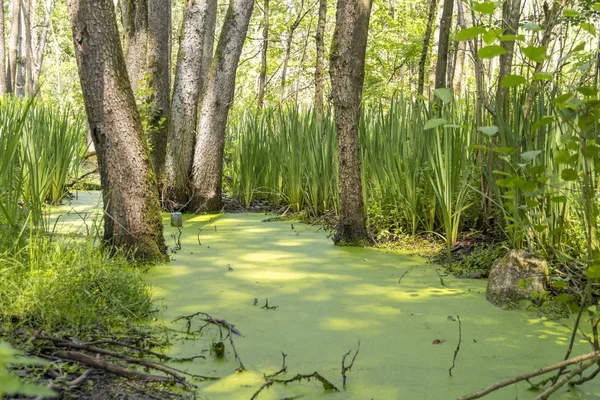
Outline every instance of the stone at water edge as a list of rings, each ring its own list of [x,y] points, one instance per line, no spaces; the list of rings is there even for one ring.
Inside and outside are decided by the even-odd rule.
[[[491,303],[497,306],[505,309],[518,308],[518,304],[519,300],[530,299],[533,292],[541,293],[547,290],[548,272],[548,266],[546,261],[535,257],[534,255],[525,251],[521,251],[511,250],[507,255],[496,261],[492,267],[489,275],[486,296]],[[523,280],[527,282],[526,287],[519,283]]]

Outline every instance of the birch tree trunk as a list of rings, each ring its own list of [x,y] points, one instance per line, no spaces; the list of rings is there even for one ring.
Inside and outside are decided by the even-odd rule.
[[[32,81],[31,85],[34,92],[37,92],[39,87],[39,78],[41,73],[47,41],[48,34],[50,23],[50,16],[54,7],[54,2],[51,0],[46,0],[46,3],[41,6],[45,9],[44,18],[39,35],[37,35],[33,44],[33,48],[32,52],[33,58],[33,63],[31,76]]]
[[[164,241],[162,220],[156,187],[156,181],[149,157],[149,152],[126,69],[124,57],[121,49],[114,8],[112,0],[69,0],[69,15],[72,26],[73,40],[84,101],[90,129],[97,153],[104,201],[104,241],[107,246],[128,249],[138,260],[153,261],[166,259],[166,249]]]
[[[362,245],[369,241],[366,225],[366,219],[361,178],[361,168],[359,134],[358,130],[364,77],[364,70],[367,39],[372,0],[337,0],[336,23],[330,55],[330,69],[339,155],[339,182],[340,214],[336,232],[333,239],[336,244],[349,245]]]
[[[171,5],[169,1],[161,0],[124,0],[122,4],[122,13],[125,41],[125,58],[128,72],[134,92],[141,90],[147,91],[148,95],[144,101],[151,105],[147,117],[149,125],[148,129],[150,137],[152,163],[158,177],[162,176],[165,162],[167,139],[167,122],[170,112],[170,87],[171,65],[170,61],[171,49]]]
[[[315,36],[316,46],[315,82],[315,111],[317,123],[319,126],[321,123],[324,111],[324,69],[325,49],[324,38],[326,22],[327,4],[327,0],[319,0],[319,6],[317,27],[317,31]]]
[[[286,84],[287,72],[291,50],[294,34],[296,30],[301,22],[304,16],[303,12],[304,0],[301,0],[300,7],[294,21],[288,28],[286,34],[286,38],[284,46],[284,58],[283,62],[281,79],[280,88],[280,103],[282,103],[286,96]]]
[[[263,9],[263,22],[262,37],[260,73],[259,72],[258,85],[257,109],[260,114],[264,106],[264,95],[266,87],[267,61],[267,55],[269,35],[269,0],[264,0]]]
[[[211,67],[203,100],[192,169],[192,177],[191,181],[192,195],[188,209],[195,211],[216,211],[221,209],[222,203],[221,193],[222,187],[223,158],[226,126],[228,113],[233,99],[236,74],[239,60],[246,35],[254,3],[253,0],[230,0],[214,58]]]
[[[209,31],[208,21],[212,16],[216,17],[217,5],[216,0],[187,0],[185,8],[181,31],[172,104],[172,114],[169,122],[166,166],[165,170],[166,174],[163,190],[163,206],[170,210],[181,210],[187,202],[191,194],[189,186],[189,180],[193,158],[198,116],[198,105],[202,91],[204,79],[208,72],[204,67],[205,41],[214,36],[214,23],[213,31]],[[212,45],[209,53],[212,58]]]

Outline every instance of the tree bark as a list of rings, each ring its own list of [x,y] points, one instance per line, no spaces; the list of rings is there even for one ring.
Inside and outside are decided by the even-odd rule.
[[[104,201],[104,240],[106,245],[112,248],[123,248],[131,252],[136,259],[147,261],[166,260],[162,220],[156,187],[156,180],[149,157],[149,151],[127,73],[119,38],[114,8],[112,0],[69,0],[69,16],[71,22],[75,52],[88,121],[97,154]]]
[[[288,28],[286,34],[286,39],[284,49],[285,53],[284,54],[280,87],[280,103],[283,102],[286,96],[286,91],[285,93],[286,85],[287,71],[290,57],[294,34],[305,15],[303,12],[304,0],[301,0],[299,10],[294,21]]]
[[[264,106],[264,95],[266,87],[267,61],[267,55],[269,35],[269,0],[264,0],[263,9],[263,24],[262,35],[261,56],[261,60],[260,71],[258,81],[258,87],[257,108],[259,114]]]
[[[189,209],[196,211],[217,211],[221,209],[222,203],[221,193],[222,187],[223,158],[226,126],[228,113],[233,99],[237,67],[246,35],[254,3],[253,0],[230,0],[214,58],[212,63],[202,104],[200,121],[192,169],[192,178],[191,182],[192,192]]]
[[[172,104],[172,114],[169,123],[169,136],[167,148],[166,176],[163,188],[163,206],[170,210],[181,210],[188,201],[191,194],[189,180],[193,158],[198,116],[198,105],[201,95],[204,81],[203,77],[207,75],[204,64],[205,41],[214,36],[214,24],[213,31],[208,31],[209,27],[207,22],[212,16],[216,16],[217,6],[216,0],[187,0],[182,24]],[[212,47],[209,54],[212,56]]]
[[[128,72],[134,92],[141,90],[147,91],[146,102],[151,105],[147,115],[149,139],[151,144],[151,151],[152,163],[158,178],[163,175],[166,154],[167,136],[167,122],[170,112],[171,41],[171,7],[170,2],[163,0],[127,0],[122,2],[122,16],[125,40],[125,57]]]
[[[452,22],[452,16],[454,4],[454,0],[444,0],[443,9],[440,24],[438,46],[438,56],[436,65],[435,88],[446,88],[446,84],[448,61],[449,48],[450,34]]]
[[[315,112],[317,124],[320,125],[321,123],[324,111],[324,69],[325,49],[324,38],[326,22],[327,4],[327,0],[319,0],[319,6],[317,28],[317,32],[315,36],[316,46],[315,80]]]
[[[50,25],[50,16],[54,7],[54,1],[50,0],[46,0],[45,4],[41,6],[44,8],[44,18],[39,35],[36,35],[36,41],[34,42],[34,46],[32,50],[33,60],[33,64],[31,76],[32,81],[31,86],[34,93],[37,93],[39,88],[39,78],[41,73],[47,41],[48,33]]]
[[[424,83],[425,79],[426,65],[429,53],[429,49],[432,35],[433,28],[433,24],[436,19],[438,0],[430,0],[429,7],[428,17],[426,29],[423,41],[423,45],[420,59],[419,64],[419,75],[417,87],[417,95],[423,95],[424,91]]]
[[[339,182],[340,214],[336,232],[333,239],[336,244],[349,245],[361,245],[369,242],[362,188],[359,134],[359,124],[364,74],[366,47],[370,15],[372,4],[372,0],[337,0],[336,23],[330,55],[330,70],[339,154]]]
[[[12,0],[11,5],[11,25],[9,41],[8,67],[7,80],[7,91],[14,94],[16,90],[16,76],[18,52],[19,31],[20,11],[20,0]]]
[[[506,50],[506,54],[500,55],[499,62],[499,68],[497,89],[496,96],[496,104],[505,120],[508,121],[510,104],[509,99],[509,89],[500,85],[503,78],[510,74],[511,70],[515,44],[515,40],[506,40],[501,42],[502,47]],[[521,11],[521,0],[511,0],[503,2],[502,17],[503,35],[516,35],[518,31],[520,13]]]
[[[0,76],[0,97],[3,97],[7,92],[7,78],[5,42],[4,29],[4,23],[5,19],[4,14],[4,1],[2,0],[0,3],[0,66],[2,73]]]

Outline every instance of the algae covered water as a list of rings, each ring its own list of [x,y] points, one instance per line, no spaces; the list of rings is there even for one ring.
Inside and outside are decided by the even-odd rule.
[[[501,311],[485,300],[485,280],[460,280],[445,276],[442,282],[434,267],[417,256],[375,250],[337,247],[317,227],[291,222],[261,222],[266,216],[254,214],[228,214],[216,216],[189,216],[182,231],[180,250],[173,254],[171,264],[150,270],[147,279],[164,305],[163,320],[167,327],[185,331],[185,321],[172,322],[176,317],[201,311],[234,324],[243,335],[234,341],[238,353],[248,371],[241,373],[234,372],[238,365],[227,341],[224,359],[218,359],[207,350],[218,337],[218,329],[206,327],[196,340],[184,340],[173,334],[172,355],[180,358],[202,353],[207,357],[183,366],[192,373],[225,377],[220,380],[200,383],[200,399],[250,399],[264,382],[263,374],[270,374],[281,369],[282,353],[287,354],[287,378],[317,371],[338,387],[342,386],[341,364],[343,355],[349,350],[355,351],[360,340],[360,352],[348,376],[347,389],[339,393],[324,393],[322,386],[316,381],[271,386],[260,393],[259,399],[303,398],[360,399],[453,399],[509,377],[562,360],[571,332],[560,323],[551,322],[533,313]],[[526,383],[499,391],[486,397],[497,399],[526,399],[535,397]],[[594,398],[600,395],[600,387],[593,382],[571,392],[564,391],[556,398]],[[450,378],[449,372],[459,337],[457,315],[461,321],[462,335],[460,349]],[[580,339],[574,353],[586,353],[591,347]],[[174,246],[174,228],[167,228],[166,236]],[[199,329],[202,321],[196,321],[191,328]],[[263,308],[267,300],[276,309]]]
[[[146,277],[160,308],[156,322],[170,340],[169,356],[184,358],[200,355],[206,357],[172,365],[195,374],[222,378],[214,381],[197,382],[199,399],[250,399],[265,381],[263,375],[281,370],[282,352],[286,354],[287,373],[277,376],[282,379],[317,372],[342,390],[341,358],[350,350],[348,365],[360,339],[360,350],[352,370],[347,373],[347,388],[338,393],[325,392],[321,384],[315,380],[273,385],[259,393],[260,400],[291,398],[314,399],[454,399],[506,378],[536,369],[562,360],[568,343],[571,321],[552,322],[534,313],[499,310],[485,300],[486,280],[463,280],[443,276],[443,284],[434,267],[421,258],[412,255],[368,249],[335,247],[322,229],[294,222],[261,222],[268,217],[258,214],[227,214],[208,216],[185,216],[180,241],[181,249],[172,254],[170,264],[150,268]],[[98,193],[82,193],[72,204],[54,210],[54,230],[89,233],[97,229]],[[222,359],[211,351],[212,344],[221,340],[218,328],[210,324],[197,333],[205,322],[193,319],[188,334],[185,320],[171,322],[179,316],[202,312],[234,324],[243,336],[233,336],[236,349],[247,371],[236,374],[238,366],[228,340],[223,340],[226,349]],[[570,399],[600,399],[600,385],[593,381],[570,391],[567,387],[551,398]],[[486,399],[531,399],[540,393],[529,392],[527,382],[489,394]],[[165,238],[171,249],[175,247],[177,230],[169,226],[169,216],[165,214]],[[589,352],[590,345],[579,336],[573,355]],[[461,345],[450,377],[449,372],[459,337],[458,316],[461,321]]]

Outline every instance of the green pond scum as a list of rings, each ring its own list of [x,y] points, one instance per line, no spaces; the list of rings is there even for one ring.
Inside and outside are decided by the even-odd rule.
[[[570,336],[571,320],[551,321],[533,312],[499,310],[485,299],[486,280],[459,280],[450,276],[440,278],[435,266],[414,255],[373,249],[336,247],[323,231],[317,227],[295,222],[261,222],[268,217],[262,214],[223,214],[219,215],[184,215],[180,250],[170,252],[171,262],[148,270],[145,275],[159,310],[155,322],[166,334],[171,344],[167,354],[175,358],[206,357],[171,365],[194,374],[218,377],[222,379],[195,382],[199,399],[249,399],[265,382],[264,375],[280,371],[284,352],[288,371],[277,378],[288,379],[298,374],[311,374],[316,371],[342,391],[338,392],[325,391],[317,380],[272,385],[261,392],[258,398],[264,400],[287,398],[318,399],[455,399],[504,379],[540,368],[563,360]],[[241,334],[233,337],[235,348],[246,369],[240,372],[225,328],[221,339],[218,327],[194,317],[188,328],[186,319],[174,320],[197,312],[207,313],[212,317],[233,324]],[[552,399],[600,399],[600,384],[593,381],[576,388],[564,387]],[[529,384],[523,382],[486,395],[486,399],[533,399],[539,392],[528,391]],[[70,209],[89,212],[98,204],[96,195],[82,194]],[[342,357],[351,349],[346,365],[351,361],[360,339],[360,351],[347,378],[347,390],[342,390]],[[169,214],[164,214],[165,239],[172,249],[177,228],[170,226]],[[589,352],[591,346],[579,335],[572,356]],[[459,338],[458,315],[461,322],[461,345],[450,377],[449,372]],[[221,340],[226,350],[221,358],[211,350]]]

